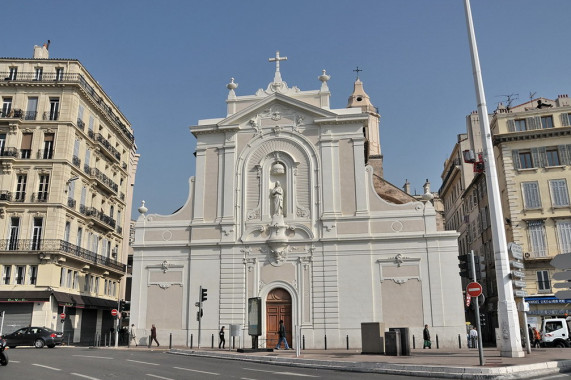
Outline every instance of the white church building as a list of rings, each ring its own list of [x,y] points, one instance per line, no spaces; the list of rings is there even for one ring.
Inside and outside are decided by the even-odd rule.
[[[347,108],[331,109],[326,70],[318,78],[321,83],[320,90],[304,91],[281,80],[279,51],[271,61],[276,63],[274,80],[252,95],[236,96],[234,79],[228,84],[227,115],[221,118],[201,120],[189,129],[197,140],[195,176],[190,178],[187,202],[172,215],[151,214],[143,204],[135,228],[131,322],[136,326],[138,338],[148,336],[152,324],[156,324],[159,343],[166,344],[171,333],[173,345],[198,345],[198,305],[200,288],[207,289],[207,300],[202,303],[201,345],[210,347],[212,335],[216,346],[220,326],[241,325],[240,346],[251,346],[248,330],[248,299],[259,298],[261,314],[259,345],[272,348],[277,342],[278,320],[284,320],[290,345],[294,347],[302,337],[306,348],[345,348],[348,338],[351,349],[361,347],[361,322],[383,322],[385,327],[408,327],[419,343],[426,323],[434,337],[437,333],[441,347],[458,347],[458,335],[465,336],[464,311],[458,265],[457,232],[437,230],[436,212],[429,197],[420,202],[383,179],[379,126],[380,116],[357,78]]]

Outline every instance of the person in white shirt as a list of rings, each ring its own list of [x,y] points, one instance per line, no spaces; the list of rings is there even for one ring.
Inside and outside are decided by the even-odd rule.
[[[470,335],[471,345],[472,348],[478,348],[478,332],[476,328],[477,327],[472,327],[469,334]]]

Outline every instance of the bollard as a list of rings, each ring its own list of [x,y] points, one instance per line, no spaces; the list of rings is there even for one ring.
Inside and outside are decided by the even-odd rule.
[[[412,339],[412,344],[413,342],[412,346],[414,346],[411,348],[415,349],[415,337],[413,334]]]
[[[349,337],[350,336],[346,335],[346,347],[348,351],[349,349]]]
[[[439,349],[439,341],[438,334],[436,334],[436,348]]]
[[[461,341],[461,336],[462,335],[458,334],[458,342],[460,350],[462,348]]]
[[[212,334],[211,339],[211,348],[214,348],[214,334]]]
[[[305,335],[303,335],[302,338],[302,344],[303,342],[302,346],[302,349],[305,350]]]
[[[149,334],[148,339],[148,348],[152,347],[151,346],[151,337]]]
[[[324,339],[325,350],[327,350],[327,337],[325,334]]]
[[[170,333],[169,342],[169,349],[172,349],[172,333]]]
[[[193,348],[193,334],[191,334],[190,347],[191,348]]]
[[[104,347],[107,346],[107,335],[104,335]]]
[[[235,338],[237,337],[233,336],[232,337],[232,349],[235,349]]]

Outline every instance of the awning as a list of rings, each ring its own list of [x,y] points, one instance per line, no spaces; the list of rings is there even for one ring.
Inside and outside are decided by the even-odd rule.
[[[59,305],[64,306],[80,308],[103,309],[112,309],[117,308],[117,301],[88,296],[84,296],[73,294],[64,293],[58,292],[52,292],[55,298]]]
[[[0,291],[0,302],[48,302],[50,298],[50,291]]]
[[[571,303],[571,299],[559,299],[554,296],[531,296],[529,297],[525,297],[525,302],[527,302],[530,304],[564,304]]]

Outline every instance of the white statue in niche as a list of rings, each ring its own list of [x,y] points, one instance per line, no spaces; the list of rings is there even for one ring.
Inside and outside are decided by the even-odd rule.
[[[271,189],[271,193],[273,200],[273,215],[279,215],[283,216],[283,189],[281,186],[279,181],[276,181],[275,185],[273,189]]]

